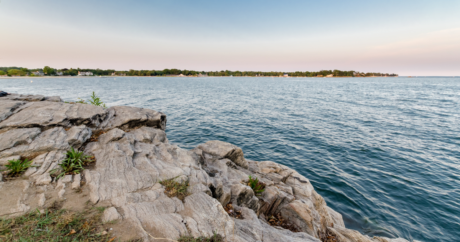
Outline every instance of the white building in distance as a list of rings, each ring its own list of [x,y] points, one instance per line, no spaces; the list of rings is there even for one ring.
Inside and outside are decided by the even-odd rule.
[[[44,75],[43,71],[36,71],[31,73],[35,76],[44,76]]]
[[[91,72],[83,72],[79,71],[78,74],[78,76],[93,76],[93,73]]]

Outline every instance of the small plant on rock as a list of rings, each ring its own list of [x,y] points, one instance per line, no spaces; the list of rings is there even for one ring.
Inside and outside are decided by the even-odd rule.
[[[248,186],[250,186],[254,192],[256,196],[261,194],[265,189],[265,184],[259,181],[260,180],[256,177],[255,179],[250,176],[249,177]]]
[[[93,90],[91,97],[92,98],[87,101],[86,101],[80,98],[78,98],[79,100],[75,103],[87,104],[91,104],[95,106],[99,106],[105,108],[106,108],[106,105],[102,102],[98,96],[97,97],[95,93]]]
[[[80,98],[78,98],[79,100],[74,103],[88,104],[86,101]]]
[[[17,176],[26,170],[31,166],[32,161],[30,161],[27,159],[23,160],[9,160],[7,165],[5,165],[7,169],[9,177],[10,176]]]
[[[166,180],[160,182],[161,185],[165,186],[165,194],[169,197],[177,197],[181,200],[183,201],[188,194],[187,189],[189,185],[189,180],[186,180],[179,183],[180,182],[175,181],[175,178],[174,178]]]
[[[84,166],[94,161],[90,156],[85,155],[81,152],[75,151],[73,147],[72,147],[70,151],[67,152],[67,156],[65,160],[60,164],[59,165],[61,169],[54,169],[50,172],[53,174],[59,171],[61,171],[56,177],[57,180],[63,176],[67,174],[77,174],[81,173],[84,169]]]
[[[106,108],[106,105],[101,101],[99,97],[96,96],[95,92],[93,92],[90,100],[88,100],[90,104],[94,105],[95,106],[99,106],[105,108]]]

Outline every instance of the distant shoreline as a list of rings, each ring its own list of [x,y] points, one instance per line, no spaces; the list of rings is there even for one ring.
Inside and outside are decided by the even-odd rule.
[[[214,78],[218,77],[219,78],[223,77],[230,78],[248,77],[255,78],[380,78],[389,78],[408,77],[406,78],[413,77],[417,77],[415,76],[379,76],[357,77],[344,76],[334,77],[300,77],[294,76],[290,77],[278,76],[200,76],[202,77],[196,76],[17,76],[13,77],[0,77],[0,79],[23,79],[34,78],[38,79],[45,78],[125,78],[129,77],[146,78],[163,78],[167,77],[186,78]],[[444,77],[450,77],[449,75]]]

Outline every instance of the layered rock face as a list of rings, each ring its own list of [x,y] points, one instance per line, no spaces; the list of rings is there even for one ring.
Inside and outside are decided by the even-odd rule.
[[[33,159],[32,165],[21,178],[0,182],[0,216],[17,216],[33,210],[45,208],[55,201],[60,201],[70,209],[88,201],[106,207],[103,218],[105,222],[116,220],[144,241],[165,241],[176,240],[182,236],[210,236],[216,233],[222,235],[226,241],[264,241],[268,242],[303,241],[324,241],[325,235],[331,235],[339,241],[380,242],[407,241],[402,239],[372,238],[346,228],[341,215],[327,206],[326,202],[314,189],[309,180],[291,168],[269,161],[256,162],[245,159],[243,151],[234,145],[219,141],[210,141],[191,150],[185,150],[169,143],[165,133],[166,118],[164,114],[152,110],[130,107],[113,107],[106,109],[90,105],[64,103],[60,98],[28,95],[12,95],[0,98],[0,166],[4,166],[9,160],[23,158]],[[71,146],[97,158],[96,164],[78,175],[68,175],[56,181],[49,173],[65,158],[66,152]],[[170,198],[164,193],[165,189],[159,182],[174,178],[178,181],[189,180],[188,195],[183,201],[175,197]],[[270,225],[267,220],[278,213],[301,231],[295,232]],[[266,185],[264,192],[257,196],[247,184],[249,176],[256,177]],[[231,218],[224,208],[230,202],[243,218]],[[79,197],[74,194],[74,189],[87,189],[87,195]],[[90,139],[94,133],[100,135],[97,139]]]

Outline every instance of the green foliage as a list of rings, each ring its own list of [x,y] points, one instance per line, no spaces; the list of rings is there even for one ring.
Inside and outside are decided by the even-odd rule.
[[[56,70],[52,68],[48,67],[50,66],[45,66],[43,70],[44,74],[47,75],[54,75],[56,74]]]
[[[260,195],[263,191],[264,193],[265,188],[265,184],[259,181],[257,177],[255,179],[250,176],[249,177],[248,186],[250,186],[253,190],[255,194],[256,195]]]
[[[215,233],[214,234],[212,237],[207,238],[205,237],[195,238],[188,236],[183,236],[179,238],[178,242],[224,242],[224,238],[222,236]]]
[[[27,74],[24,71],[16,69],[12,69],[8,70],[8,75],[11,76],[24,76]]]
[[[106,105],[102,102],[98,96],[97,97],[95,93],[93,90],[91,97],[92,98],[87,101],[83,100],[85,99],[78,98],[79,100],[75,103],[87,104],[91,104],[95,106],[99,106],[105,108],[106,108]]]
[[[6,166],[8,171],[8,175],[12,176],[16,176],[28,169],[31,165],[32,161],[28,161],[26,158],[24,161],[20,160],[9,160],[7,165],[4,166]]]
[[[80,98],[77,98],[80,100],[76,101],[76,103],[87,104],[88,104],[86,101]]]
[[[55,242],[68,241],[111,241],[111,234],[101,235],[101,233],[104,229],[101,219],[102,213],[89,210],[81,213],[73,213],[69,211],[61,210],[47,210],[41,213],[38,210],[15,218],[0,218],[0,241],[51,241]]]
[[[247,76],[251,77],[262,76],[269,76],[274,77],[283,76],[284,72],[280,72],[274,71],[270,72],[252,71],[231,71],[229,70],[213,71],[206,72],[202,71],[185,70],[175,69],[153,70],[140,70],[118,71],[111,69],[106,70],[98,69],[79,69],[81,68],[73,69],[61,69],[64,76],[77,76],[78,71],[91,72],[96,76],[109,76],[114,73],[118,76],[160,76],[175,75],[196,76],[200,74],[205,74],[209,76]],[[318,71],[306,71],[286,72],[291,77],[316,77],[319,75],[326,76],[331,74],[335,77],[354,77],[391,76],[389,77],[397,76],[397,74],[381,73],[372,73],[356,72],[352,70],[347,71],[335,70],[322,70]],[[35,70],[27,70],[26,68],[16,67],[0,67],[0,71],[8,72],[8,70],[15,69],[20,70],[25,75],[29,72]],[[46,75],[56,75],[56,70],[47,66],[43,70]]]
[[[93,162],[93,159],[89,156],[84,155],[83,152],[81,152],[75,151],[73,147],[72,147],[70,151],[67,151],[66,159],[59,164],[59,165],[62,170],[56,169],[54,169],[50,172],[54,175],[56,175],[57,180],[63,176],[67,174],[77,174],[81,173],[84,169],[84,166],[89,164],[89,163]],[[59,174],[54,174],[59,171],[61,172]]]
[[[186,180],[179,183],[180,182],[175,181],[175,178],[174,178],[166,180],[160,182],[161,185],[165,186],[165,194],[169,197],[177,197],[181,200],[183,201],[188,194],[187,189],[189,185],[189,180]]]
[[[93,90],[93,92],[90,100],[88,100],[89,103],[95,106],[99,106],[101,107],[106,108],[106,105],[101,101],[99,97],[98,98]]]
[[[0,75],[6,75],[6,72],[1,70],[0,71]]]

